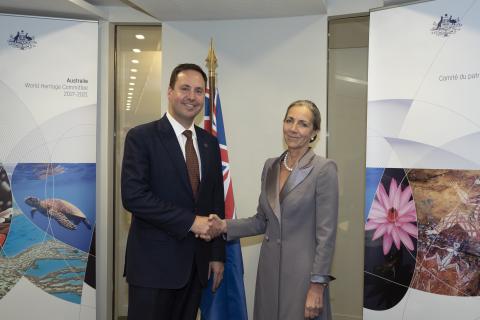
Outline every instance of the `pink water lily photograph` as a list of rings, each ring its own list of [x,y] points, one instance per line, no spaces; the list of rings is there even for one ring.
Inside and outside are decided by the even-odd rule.
[[[402,185],[397,183],[396,179],[391,177],[388,193],[383,184],[379,183],[368,217],[364,230],[375,230],[372,237],[372,242],[383,237],[383,254],[387,255],[394,244],[398,251],[403,244],[409,251],[414,251],[415,247],[412,238],[418,239],[418,229],[416,225],[416,212],[414,200],[412,198],[412,191],[410,186],[405,187],[402,191]]]

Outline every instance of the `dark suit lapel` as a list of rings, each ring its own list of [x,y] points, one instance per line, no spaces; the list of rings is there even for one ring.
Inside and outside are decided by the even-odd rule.
[[[182,182],[192,194],[193,198],[193,192],[189,181],[187,168],[183,154],[178,142],[178,140],[172,127],[166,116],[163,116],[158,123],[158,131],[161,137],[160,141],[163,145],[167,153],[168,157],[170,157],[172,163],[178,172],[179,177]]]
[[[209,155],[209,146],[205,138],[204,133],[200,129],[195,126],[196,133],[197,139],[197,143],[199,150],[201,166],[201,173],[202,179],[203,181],[203,177],[205,177],[207,165],[210,160]],[[200,188],[201,186],[202,180],[201,182],[200,180]]]
[[[297,186],[302,182],[303,182],[308,175],[312,171],[313,167],[311,163],[315,155],[313,151],[310,148],[305,155],[299,160],[298,164],[292,172],[288,178],[280,194],[279,199],[280,203],[282,203],[285,197]]]
[[[213,152],[214,148],[210,147],[205,136],[206,133],[196,126],[195,127],[196,135],[197,139],[198,151],[200,156],[201,170],[201,179],[199,187],[199,194],[202,194],[202,190],[205,186],[206,177],[207,173],[207,168],[211,165],[213,165],[210,155],[210,152]]]

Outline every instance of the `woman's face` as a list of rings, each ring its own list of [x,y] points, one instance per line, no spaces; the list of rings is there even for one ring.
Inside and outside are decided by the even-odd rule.
[[[307,149],[311,138],[312,138],[318,133],[313,128],[313,115],[309,108],[305,106],[299,105],[291,107],[286,116],[284,121],[283,126],[284,139],[286,143],[289,150],[298,149]]]

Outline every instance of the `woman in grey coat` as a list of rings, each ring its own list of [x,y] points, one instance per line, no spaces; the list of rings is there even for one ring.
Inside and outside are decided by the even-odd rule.
[[[281,320],[313,319],[330,320],[331,314],[328,291],[328,283],[335,278],[329,274],[334,251],[337,223],[338,201],[338,183],[336,165],[333,161],[316,155],[308,145],[315,140],[320,128],[320,112],[313,102],[306,100],[294,101],[288,108],[283,123],[284,138],[288,149],[277,158],[268,159],[265,163],[261,180],[262,184],[257,214],[249,218],[232,220],[220,220],[212,215],[212,223],[218,232],[226,233],[228,240],[261,234],[265,234],[260,253],[256,284],[254,314],[254,320],[276,319]]]

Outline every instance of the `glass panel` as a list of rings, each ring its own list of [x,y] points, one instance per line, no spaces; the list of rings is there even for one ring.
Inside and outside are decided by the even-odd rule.
[[[125,136],[129,129],[139,124],[148,122],[160,118],[161,114],[160,102],[161,78],[161,26],[117,26],[116,30],[115,103],[115,216],[115,263],[114,267],[115,273],[114,311],[115,319],[126,317],[128,306],[128,287],[123,277],[124,259],[126,243],[131,218],[129,213],[123,209],[121,199],[120,180],[121,166]]]
[[[368,47],[368,36],[369,28],[368,17],[363,16],[361,17],[343,18],[329,21],[329,49],[354,48],[360,47],[364,48]]]
[[[335,320],[362,319],[363,281],[363,245],[364,223],[363,219],[365,162],[367,87],[368,39],[368,17],[356,17],[344,19],[332,20],[329,23],[328,103],[328,129],[327,151],[328,157],[334,159],[338,165],[340,192],[339,223],[335,256],[333,266],[333,275],[339,278],[332,285],[332,308]]]

